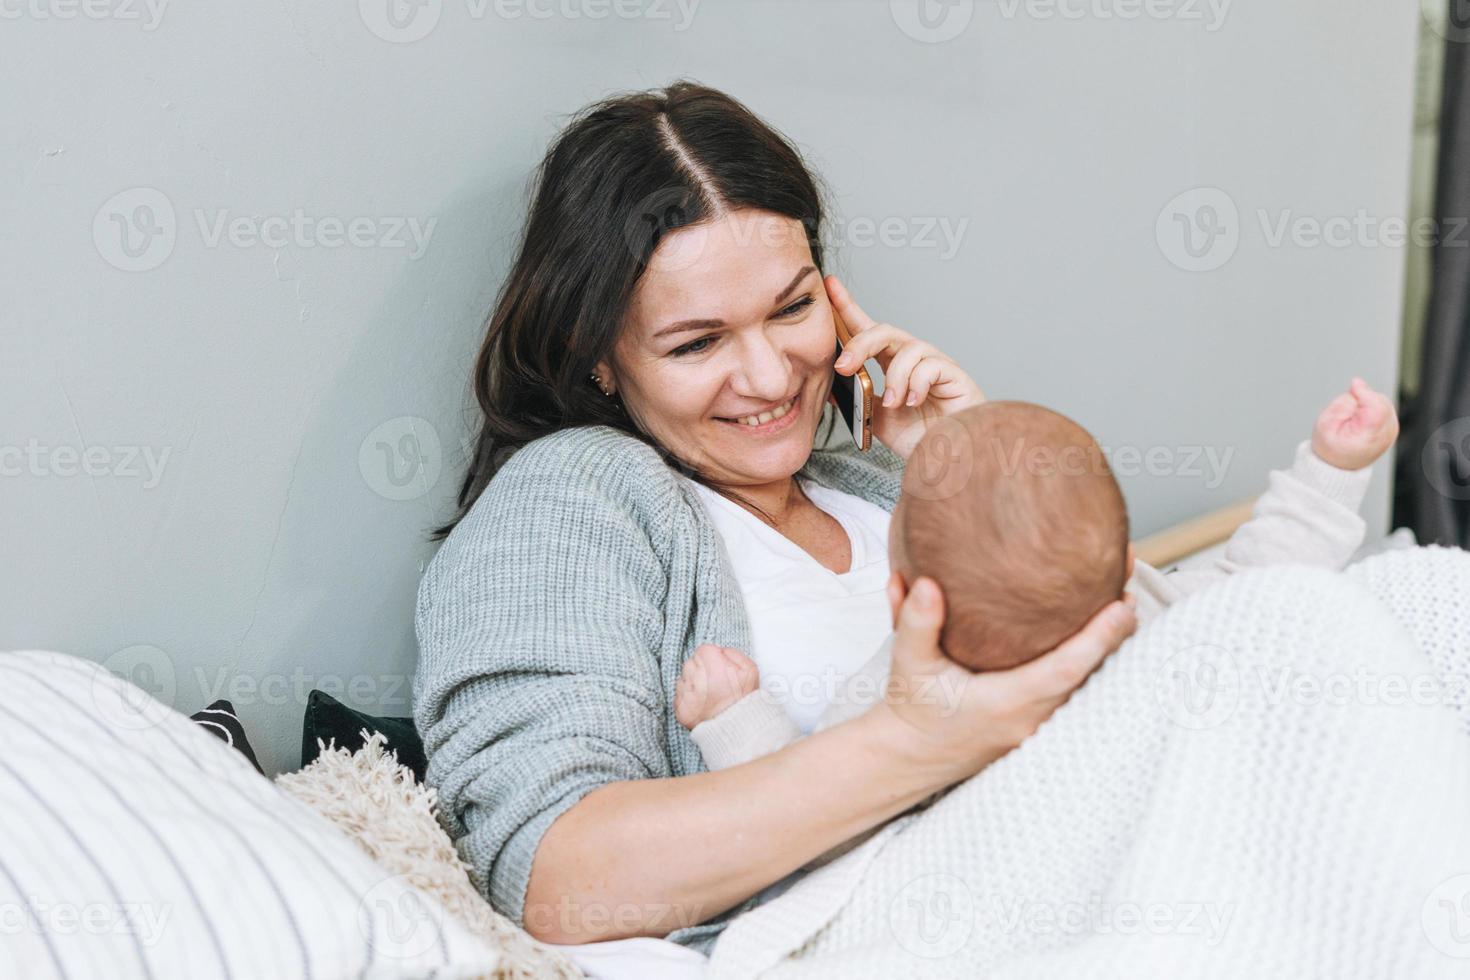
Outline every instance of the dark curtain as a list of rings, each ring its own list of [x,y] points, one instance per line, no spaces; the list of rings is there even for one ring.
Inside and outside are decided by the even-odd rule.
[[[1432,254],[1432,290],[1424,329],[1419,391],[1402,406],[1403,433],[1398,449],[1394,525],[1412,527],[1419,541],[1470,548],[1470,219],[1470,79],[1470,0],[1451,0],[1451,27],[1446,48],[1435,212],[1440,233]]]

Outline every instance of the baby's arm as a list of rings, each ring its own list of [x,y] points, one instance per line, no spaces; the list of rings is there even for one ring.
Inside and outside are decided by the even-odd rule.
[[[699,647],[684,664],[676,690],[675,714],[700,749],[709,770],[728,768],[774,752],[801,737],[800,729],[783,708],[759,690],[759,674],[755,663],[735,649],[707,645]],[[891,664],[891,635],[865,664],[845,680],[839,692],[820,718],[815,729],[819,731],[860,715],[884,697]]]
[[[1139,561],[1128,589],[1140,597],[1138,612],[1142,618],[1241,569],[1286,563],[1307,564],[1336,570],[1343,568],[1362,543],[1367,527],[1358,512],[1371,475],[1369,468],[1393,443],[1398,433],[1398,419],[1390,401],[1356,378],[1347,392],[1339,396],[1319,415],[1311,441],[1299,444],[1292,468],[1271,473],[1269,489],[1257,500],[1252,517],[1228,540],[1224,556],[1207,566],[1165,574]]]
[[[769,754],[800,738],[800,730],[784,709],[759,691],[759,670],[750,658],[732,649],[703,644],[685,662],[675,691],[675,717],[690,733],[710,770],[725,769]]]

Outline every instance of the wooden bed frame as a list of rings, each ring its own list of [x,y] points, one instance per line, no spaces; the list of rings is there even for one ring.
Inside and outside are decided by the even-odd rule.
[[[1220,543],[1229,538],[1240,525],[1250,518],[1256,498],[1251,498],[1178,524],[1135,542],[1135,551],[1138,559],[1159,568],[1164,568],[1204,549]]]

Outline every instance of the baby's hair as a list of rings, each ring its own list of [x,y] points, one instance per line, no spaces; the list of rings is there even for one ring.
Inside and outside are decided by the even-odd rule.
[[[906,467],[903,492],[893,517],[891,549],[894,567],[910,582],[921,575],[934,578],[944,592],[946,612],[941,645],[948,656],[975,670],[1004,669],[1035,658],[1073,634],[1096,612],[1121,595],[1127,579],[1128,517],[1123,495],[1096,440],[1076,422],[1052,410],[1025,402],[1003,401],[972,407],[931,428],[915,449]]]

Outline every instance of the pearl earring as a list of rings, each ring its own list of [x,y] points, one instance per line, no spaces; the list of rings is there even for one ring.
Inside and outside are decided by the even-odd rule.
[[[610,397],[615,393],[604,388],[603,387],[601,378],[595,372],[589,375],[589,376],[594,383],[605,396]]]

